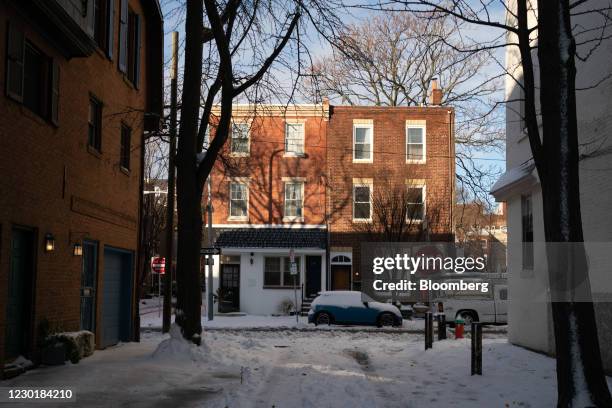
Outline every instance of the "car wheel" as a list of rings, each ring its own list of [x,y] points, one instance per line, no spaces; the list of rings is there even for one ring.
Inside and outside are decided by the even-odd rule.
[[[325,312],[321,312],[319,313],[318,313],[315,319],[315,325],[330,325],[332,321],[331,315],[329,313]]]
[[[388,327],[393,326],[396,324],[396,320],[394,315],[390,313],[383,313],[379,315],[378,322],[378,327]]]
[[[464,326],[467,327],[471,326],[472,322],[477,321],[477,320],[473,313],[471,312],[461,312],[460,315],[464,322]]]

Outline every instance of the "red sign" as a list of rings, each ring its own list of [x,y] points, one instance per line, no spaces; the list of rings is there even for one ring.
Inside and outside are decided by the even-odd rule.
[[[151,260],[151,268],[153,273],[165,274],[165,258],[161,257],[153,257]]]

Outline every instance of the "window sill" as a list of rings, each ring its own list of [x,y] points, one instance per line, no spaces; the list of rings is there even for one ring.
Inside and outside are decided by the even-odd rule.
[[[89,145],[87,145],[87,151],[91,154],[99,159],[102,157],[102,152]]]
[[[120,71],[121,72],[124,83],[130,87],[132,89],[136,91],[138,91],[138,89],[134,84],[127,76],[128,75]]]
[[[249,221],[248,217],[229,217],[228,216],[227,221],[240,222],[247,222]]]
[[[525,128],[521,130],[518,138],[516,143],[519,143],[526,139],[528,139],[528,133],[526,128]]]
[[[373,162],[373,159],[353,159],[353,163],[370,164],[374,163]]]
[[[130,175],[130,171],[129,169],[124,167],[125,166],[120,166],[120,171],[124,174],[128,176]]]
[[[232,152],[231,154],[230,152],[230,157],[249,157],[250,155],[250,153],[242,153]]]
[[[298,222],[302,223],[304,222],[304,218],[302,217],[283,217],[283,222]]]
[[[353,218],[352,221],[354,223],[371,223],[372,221],[372,219],[357,219]]]
[[[285,158],[305,158],[307,154],[303,153],[294,153],[290,152],[288,153],[284,153],[283,156]]]
[[[406,160],[406,164],[426,164],[426,160]]]
[[[423,222],[423,220],[421,219],[406,219],[406,222],[413,224],[422,224]]]

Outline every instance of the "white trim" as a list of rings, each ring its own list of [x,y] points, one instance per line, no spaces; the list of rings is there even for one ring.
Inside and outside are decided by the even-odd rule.
[[[360,182],[353,182],[352,191],[352,221],[357,223],[362,222],[372,222],[372,211],[373,213],[372,205],[373,183],[372,181],[368,181],[365,179]],[[369,187],[369,207],[370,209],[369,214],[369,218],[355,218],[355,191],[356,187]]]
[[[411,164],[425,164],[426,162],[427,151],[426,146],[427,135],[426,126],[424,123],[420,124],[410,123],[407,121],[405,129],[405,157],[406,163]],[[422,159],[408,159],[408,129],[422,129],[423,133],[423,144],[422,142],[423,148],[423,152]]]
[[[283,194],[283,222],[304,222],[304,196],[305,182],[299,178],[287,178],[283,178],[284,185]],[[287,188],[287,184],[299,184],[301,187],[300,195],[301,203],[300,210],[301,216],[289,216],[285,215],[286,213],[287,198],[286,194]]]
[[[230,143],[230,157],[249,157],[250,155],[251,134],[252,122],[251,120],[244,120],[236,121],[232,120],[231,124],[229,141]],[[233,152],[233,131],[235,125],[248,125],[247,138],[247,152]]]
[[[324,224],[247,224],[243,225],[229,224],[213,224],[213,228],[268,228],[291,229],[325,229],[328,227]]]
[[[374,126],[372,120],[363,120],[355,119],[353,122],[353,132],[352,145],[353,159],[353,163],[373,163],[374,147]],[[363,128],[370,129],[370,159],[359,159],[355,158],[356,131],[357,128]]]
[[[284,254],[289,255],[289,250],[292,248],[271,248],[249,247],[221,247],[221,255],[229,255],[245,253],[263,253],[273,255]],[[316,255],[325,254],[327,250],[316,247],[311,248],[309,247],[305,247],[301,248],[293,248],[296,254],[304,255],[308,255],[312,254]]]
[[[408,212],[406,214],[406,221],[419,224],[425,221],[427,216],[426,193],[426,185],[424,182],[418,181],[411,182],[411,180],[407,180],[406,184],[406,188],[421,188],[422,193],[423,215],[421,219],[414,219],[410,218]],[[409,204],[414,204],[412,203],[406,203]]]
[[[250,190],[249,185],[248,178],[240,177],[242,178],[230,178],[229,183],[229,197],[228,204],[229,208],[228,217],[228,221],[241,221],[243,222],[248,221],[249,217],[250,203]],[[231,213],[232,207],[231,188],[232,184],[237,184],[246,186],[246,216],[232,216]]]
[[[306,128],[304,120],[286,120],[285,123],[284,148],[284,152],[283,157],[305,157],[305,132]],[[302,153],[294,152],[287,152],[287,144],[288,128],[291,124],[291,126],[297,125],[301,126],[301,147]]]

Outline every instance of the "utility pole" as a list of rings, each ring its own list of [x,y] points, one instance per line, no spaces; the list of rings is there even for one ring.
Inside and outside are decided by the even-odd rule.
[[[208,320],[212,321],[214,317],[213,309],[214,305],[213,300],[213,255],[209,255],[207,258],[207,300]],[[207,207],[208,235],[207,239],[209,247],[212,247],[212,215],[213,211],[212,204],[212,188],[211,175],[209,174],[207,182],[207,187],[208,191],[207,198]]]
[[[169,331],[171,323],[172,293],[172,273],[174,241],[174,213],[175,191],[175,158],[177,126],[177,83],[178,61],[178,32],[174,31],[172,37],[171,87],[170,132],[170,140],[168,158],[168,175],[166,217],[166,246],[165,250],[166,268],[164,279],[164,293],[163,320],[162,331],[165,333]]]

